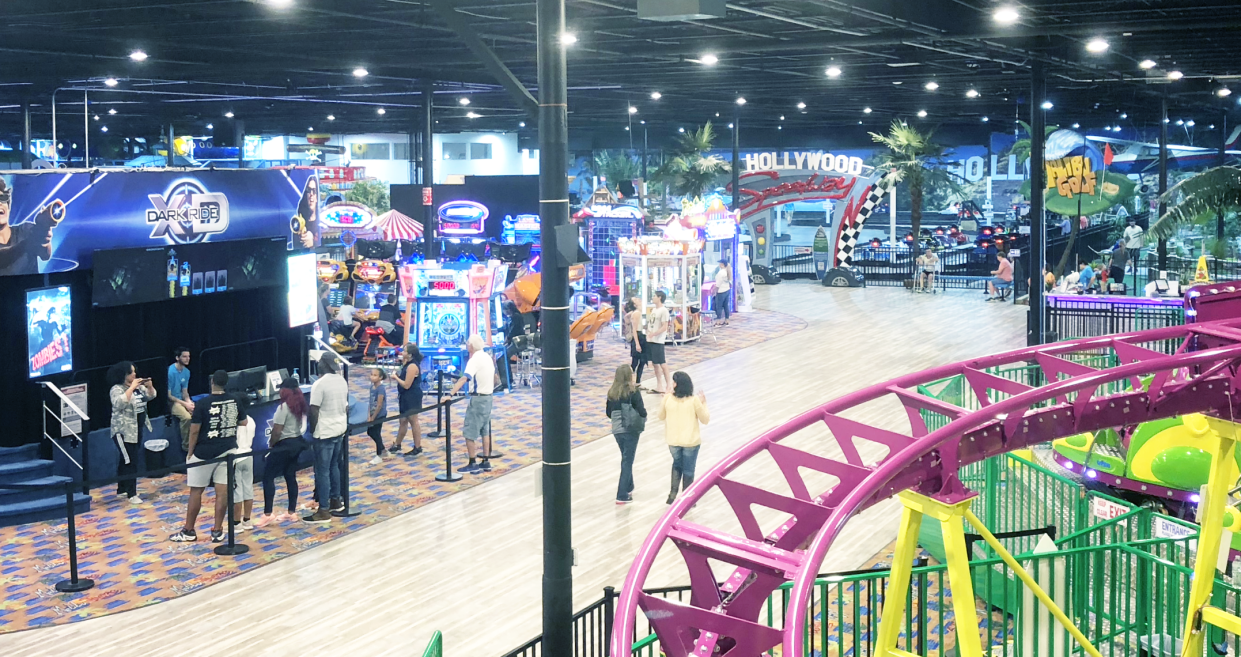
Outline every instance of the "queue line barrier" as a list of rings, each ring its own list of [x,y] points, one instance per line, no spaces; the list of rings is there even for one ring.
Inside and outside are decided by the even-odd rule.
[[[73,479],[62,483],[42,484],[0,483],[0,489],[19,490],[44,490],[63,489],[65,493],[68,543],[69,578],[55,583],[56,590],[63,593],[79,593],[93,588],[95,581],[80,577],[79,569],[74,494],[80,488],[85,491],[141,478],[161,478],[170,474],[186,472],[190,467],[202,467],[227,462],[226,506],[227,537],[224,543],[214,548],[215,553],[222,556],[235,556],[249,552],[249,546],[236,542],[234,525],[235,515],[235,463],[236,459],[262,456],[272,450],[267,448],[240,453],[232,453],[188,465],[183,463],[152,470],[142,469],[132,474],[78,481]],[[442,391],[436,404],[371,422],[348,425],[340,461],[343,510],[332,514],[336,517],[351,517],[359,514],[350,512],[348,437],[358,430],[417,415],[432,409],[442,416],[445,429],[445,473],[452,478],[451,406],[466,397],[460,396],[443,396]],[[460,480],[462,476],[458,474],[448,481]]]

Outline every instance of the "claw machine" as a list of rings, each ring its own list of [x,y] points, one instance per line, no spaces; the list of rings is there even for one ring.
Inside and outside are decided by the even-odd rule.
[[[616,243],[620,254],[620,285],[624,299],[638,297],[643,318],[654,304],[655,292],[662,290],[666,295],[665,307],[669,310],[671,326],[668,341],[678,345],[701,338],[701,311],[702,257],[703,241],[698,239],[681,240],[645,236],[636,238],[623,238]]]

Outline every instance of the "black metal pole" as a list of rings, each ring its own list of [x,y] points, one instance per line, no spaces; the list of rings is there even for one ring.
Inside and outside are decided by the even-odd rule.
[[[1217,157],[1215,166],[1219,167],[1224,165],[1226,161],[1226,142],[1228,138],[1228,131],[1227,112],[1223,112],[1221,116],[1221,122],[1220,145],[1217,153]],[[1216,234],[1217,241],[1223,242],[1224,237],[1224,213],[1222,205],[1217,211]]]
[[[537,25],[540,174],[541,241],[545,246],[542,277],[543,370],[542,405],[543,466],[543,575],[542,582],[544,655],[573,655],[570,433],[570,369],[568,255],[553,253],[559,227],[569,225],[567,169],[568,159],[566,61],[560,38],[565,30],[565,0],[537,0]]]
[[[56,590],[65,593],[71,593],[85,591],[95,586],[93,580],[87,579],[79,579],[77,551],[74,500],[74,487],[71,482],[67,482],[65,487],[66,497],[67,529],[69,546],[70,579],[61,581],[55,584]]]
[[[649,207],[649,203],[647,199],[647,191],[649,190],[648,177],[648,150],[649,144],[648,135],[648,131],[644,123],[643,130],[644,131],[642,152],[641,171],[642,179],[644,188],[641,195],[643,207]]]
[[[1029,316],[1027,345],[1042,345],[1046,341],[1043,275],[1043,270],[1046,257],[1045,250],[1046,231],[1045,226],[1045,175],[1044,164],[1045,124],[1046,116],[1042,104],[1046,96],[1046,77],[1042,62],[1035,61],[1031,63],[1032,93],[1030,102],[1031,114],[1031,148],[1030,152],[1031,172],[1031,205],[1030,216],[1031,228],[1029,268],[1028,275],[1031,282],[1029,289]]]
[[[175,166],[175,155],[174,144],[175,140],[174,133],[174,127],[172,123],[169,123],[167,133],[167,143],[166,166],[170,167],[170,168]]]
[[[249,552],[249,546],[235,542],[235,536],[234,523],[235,519],[234,508],[235,467],[234,454],[228,454],[226,458],[226,514],[225,518],[227,525],[227,540],[225,544],[218,546],[213,550],[215,554],[226,556],[243,554]]]
[[[459,474],[455,474],[452,469],[451,425],[451,417],[450,410],[453,400],[450,399],[448,404],[442,406],[442,410],[445,416],[444,426],[445,430],[445,473],[441,475],[436,475],[435,480],[443,482],[452,482],[461,480],[463,476]]]
[[[440,437],[444,436],[444,424],[443,419],[444,411],[443,400],[444,382],[443,380],[444,370],[437,370],[437,389],[436,393],[437,413],[437,427],[435,431],[426,434],[427,437]]]
[[[349,479],[349,435],[347,432],[342,438],[341,454],[339,463],[341,482],[341,493],[344,506],[343,511],[330,513],[335,517],[341,517],[346,518],[355,516],[360,514],[351,512],[350,508]]]
[[[435,207],[429,191],[434,182],[434,110],[434,94],[435,84],[433,80],[424,80],[422,88],[423,112],[422,179],[424,206],[424,258],[429,261],[438,259],[439,253],[437,222]]]
[[[1167,100],[1166,95],[1161,98],[1159,145],[1159,190],[1160,200],[1158,206],[1158,215],[1156,221],[1166,213],[1166,206],[1163,202],[1162,197],[1167,191],[1168,175],[1167,177],[1168,133]],[[1157,246],[1158,260],[1158,270],[1167,271],[1167,240],[1160,238]]]
[[[239,169],[245,168],[244,150],[245,132],[245,123],[241,120],[234,120],[234,142],[238,150],[237,160]]]
[[[739,138],[740,124],[740,105],[734,110],[734,118],[732,136],[732,204],[731,209],[736,212],[739,208],[740,200],[739,194],[740,160]]]
[[[22,104],[23,118],[23,127],[22,156],[21,163],[22,169],[33,169],[33,155],[31,149],[31,125],[30,104],[29,100],[23,100]]]

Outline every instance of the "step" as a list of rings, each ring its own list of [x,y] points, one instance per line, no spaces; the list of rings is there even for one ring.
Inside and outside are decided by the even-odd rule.
[[[28,444],[17,447],[0,447],[0,464],[32,460],[36,460],[39,458],[38,451],[39,444],[36,443],[32,444]]]
[[[41,460],[28,460],[14,463],[0,463],[0,484],[17,483],[53,475],[53,462]]]
[[[28,489],[7,489],[0,487],[0,506],[7,504],[44,499],[58,499],[63,506],[65,497],[63,484],[72,481],[70,477],[58,476],[47,476],[20,482],[20,484],[42,486],[57,485],[53,488],[48,488],[32,490]]]
[[[64,520],[66,512],[65,500],[61,497],[56,497],[9,504],[0,505],[0,527],[6,527],[51,520]],[[87,513],[90,509],[90,497],[81,493],[76,493],[74,497],[75,514]]]

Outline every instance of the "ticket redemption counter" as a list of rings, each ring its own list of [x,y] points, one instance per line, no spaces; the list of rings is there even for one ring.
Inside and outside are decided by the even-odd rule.
[[[669,311],[671,325],[667,342],[681,343],[697,340],[701,335],[701,288],[703,272],[701,240],[674,240],[652,237],[619,240],[621,285],[624,299],[635,297],[640,299],[644,319],[654,306],[655,292],[663,290],[667,297],[665,305]]]
[[[423,356],[421,367],[424,389],[430,388],[440,370],[455,374],[462,372],[468,357],[466,342],[471,335],[478,335],[499,363],[506,363],[504,340],[503,292],[509,267],[497,261],[485,263],[447,263],[429,262],[407,265],[400,269],[400,284],[407,303],[406,317],[407,342],[415,342]],[[507,369],[501,376],[508,382]]]

